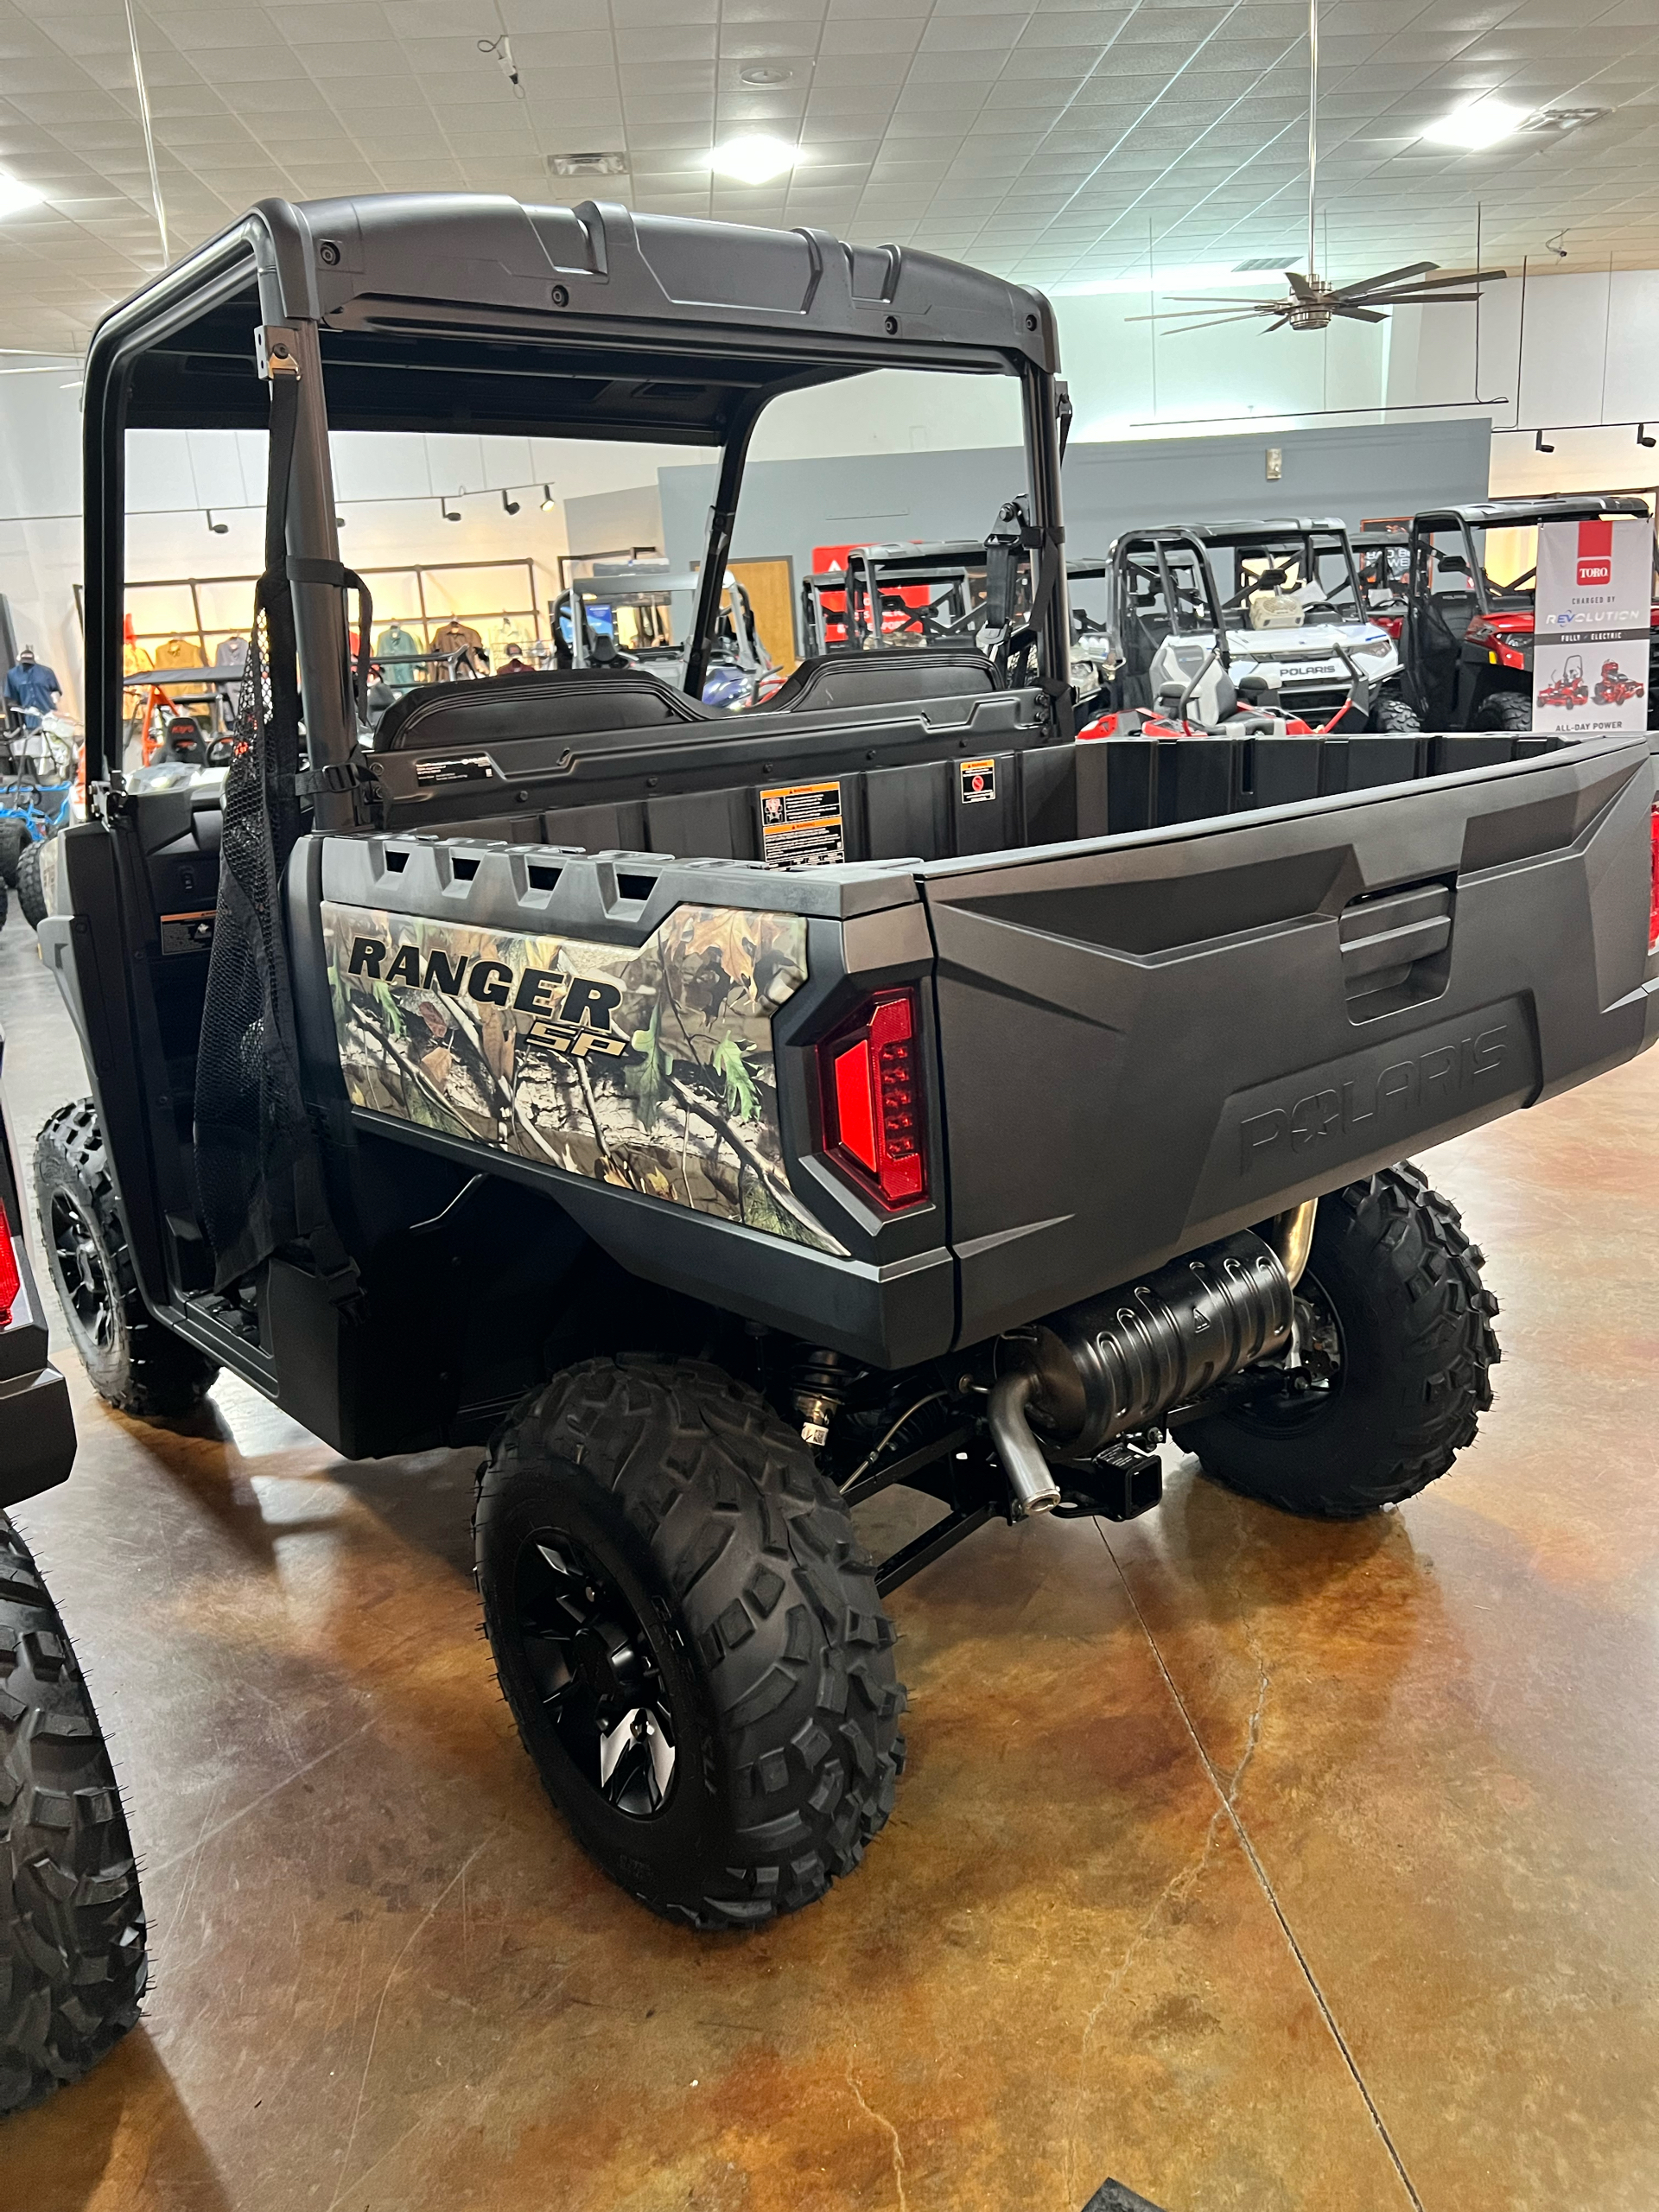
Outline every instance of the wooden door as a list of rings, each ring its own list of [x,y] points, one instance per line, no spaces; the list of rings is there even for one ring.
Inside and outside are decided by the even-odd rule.
[[[791,559],[787,556],[731,562],[728,567],[748,594],[760,639],[779,669],[787,675],[798,663]]]

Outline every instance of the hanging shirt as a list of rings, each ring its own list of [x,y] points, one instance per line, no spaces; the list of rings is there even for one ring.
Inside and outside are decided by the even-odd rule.
[[[431,651],[443,656],[461,656],[475,674],[486,673],[489,664],[480,633],[470,626],[452,619],[432,634]]]
[[[166,640],[156,649],[153,665],[157,671],[175,671],[185,669],[200,669],[203,665],[202,646],[199,639],[174,636]]]
[[[12,667],[6,677],[5,691],[8,701],[27,711],[49,712],[62,686],[52,668],[37,661],[29,664],[19,663]]]
[[[386,683],[395,690],[407,690],[420,679],[422,671],[417,657],[423,652],[418,639],[408,628],[400,624],[391,624],[383,630],[377,643],[375,657],[380,664]]]

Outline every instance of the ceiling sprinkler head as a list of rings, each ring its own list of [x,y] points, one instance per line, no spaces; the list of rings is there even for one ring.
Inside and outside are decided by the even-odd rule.
[[[775,87],[789,81],[793,73],[790,69],[768,65],[758,65],[743,67],[739,73],[741,82],[746,86],[762,89]]]

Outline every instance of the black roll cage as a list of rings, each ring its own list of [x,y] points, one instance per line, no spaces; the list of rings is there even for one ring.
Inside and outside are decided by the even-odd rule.
[[[1435,535],[1456,532],[1463,546],[1462,556],[1478,616],[1486,616],[1513,602],[1514,592],[1495,586],[1475,545],[1475,530],[1533,528],[1545,522],[1590,520],[1632,516],[1652,521],[1645,503],[1637,496],[1587,494],[1471,503],[1421,512],[1412,518],[1409,534],[1409,561],[1406,581],[1408,604],[1415,604],[1431,592],[1430,569]],[[1656,546],[1656,575],[1659,576],[1659,545]]]
[[[84,403],[88,776],[97,785],[122,764],[126,429],[265,427],[267,353],[299,378],[300,406],[286,529],[305,723],[313,772],[346,768],[358,747],[333,491],[329,428],[446,429],[681,443],[719,449],[720,461],[683,683],[696,697],[706,670],[750,440],[765,406],[779,395],[885,367],[1017,375],[1020,380],[1033,528],[1058,557],[1061,543],[1058,353],[1052,309],[1040,295],[925,254],[850,246],[815,230],[782,232],[635,215],[620,206],[533,208],[496,197],[429,194],[307,203],[268,200],[105,317],[89,347]],[[1039,683],[1069,736],[1068,618],[1063,580],[1046,607],[1039,645]],[[316,796],[316,827],[344,829],[354,819],[352,791],[322,788]]]

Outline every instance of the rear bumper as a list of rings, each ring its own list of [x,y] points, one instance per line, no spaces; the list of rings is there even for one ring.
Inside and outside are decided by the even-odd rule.
[[[61,1374],[49,1364],[24,1377],[0,1385],[0,1510],[61,1484],[69,1475],[76,1452],[76,1437],[67,1384]]]

